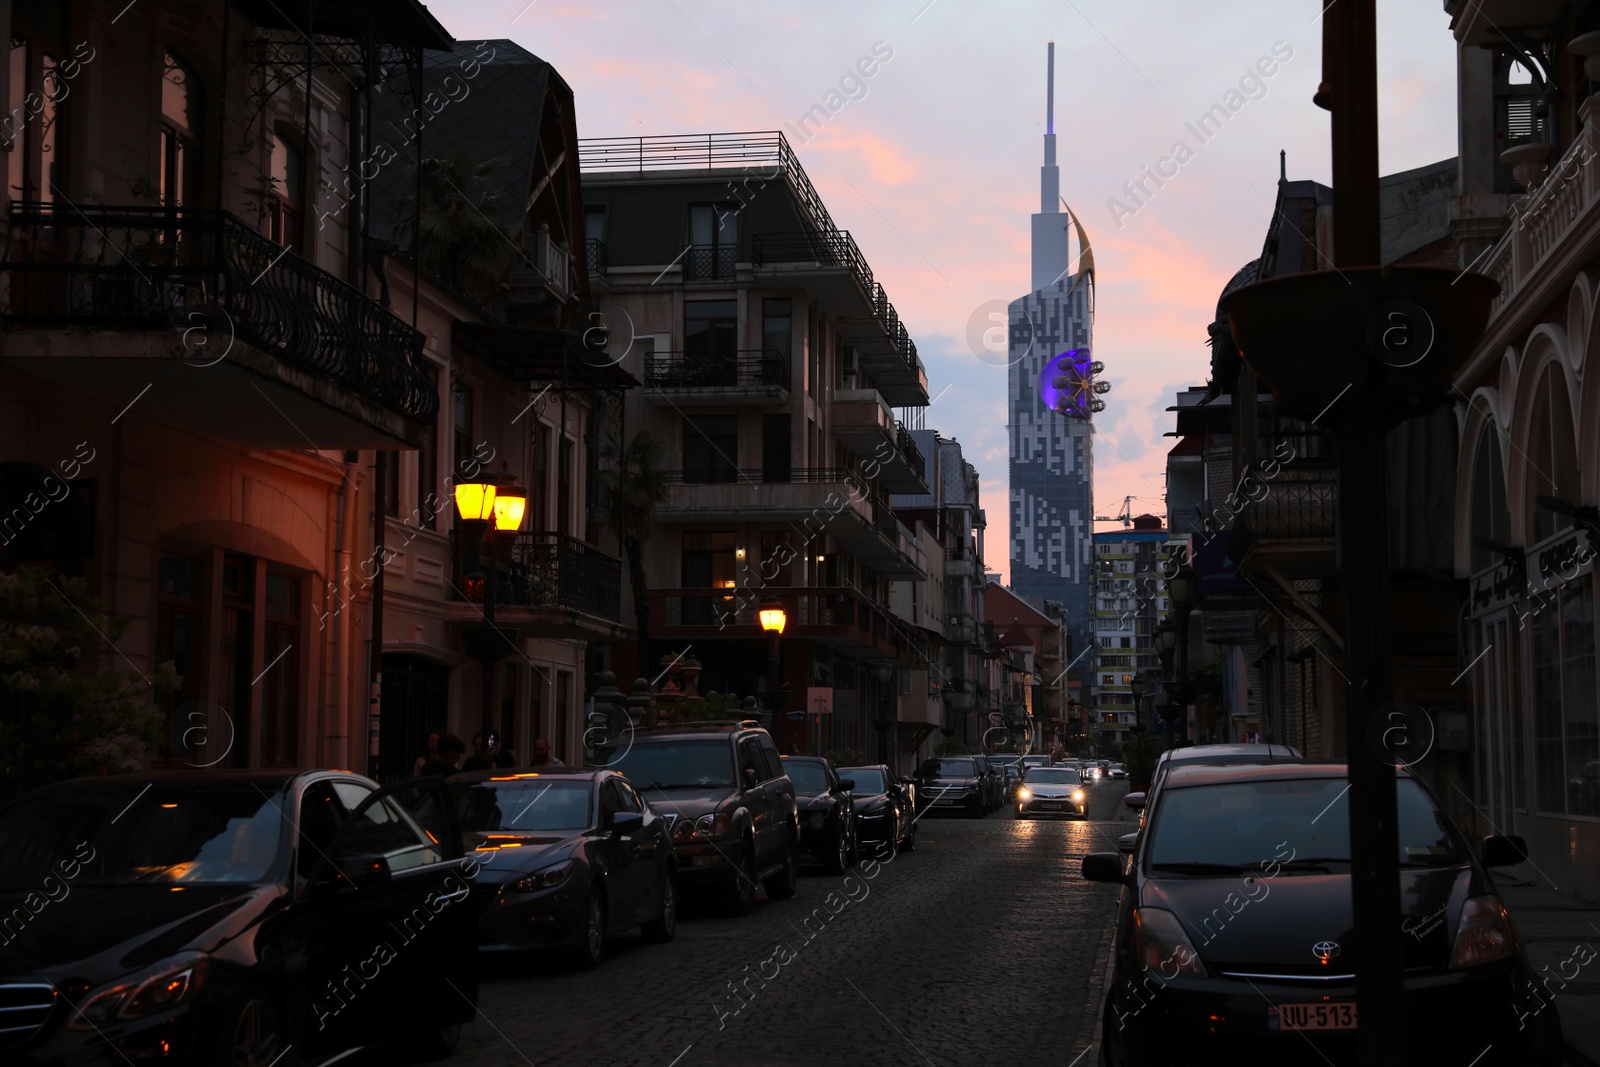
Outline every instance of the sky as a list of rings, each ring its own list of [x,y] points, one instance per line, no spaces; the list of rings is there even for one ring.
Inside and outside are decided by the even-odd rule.
[[[1209,374],[1206,333],[1220,290],[1236,270],[1261,252],[1284,150],[1289,178],[1329,182],[1329,116],[1310,102],[1321,75],[1321,0],[1239,0],[1201,5],[1185,0],[1055,0],[977,4],[967,0],[816,0],[795,6],[707,0],[433,0],[428,7],[458,39],[507,37],[554,65],[575,92],[579,137],[785,130],[837,225],[852,233],[918,346],[935,400],[925,414],[926,425],[959,440],[981,477],[988,569],[1008,574],[1006,360],[983,347],[989,312],[1028,291],[1030,215],[1038,209],[1045,112],[1046,41],[1056,42],[1056,124],[1062,195],[1084,224],[1094,252],[1098,292],[1093,351],[1112,387],[1095,422],[1096,515],[1114,516],[1131,494],[1135,511],[1164,515],[1164,472],[1175,393]],[[1379,0],[1380,168],[1386,175],[1455,156],[1455,48],[1441,0]],[[1179,139],[1189,145],[1173,176],[1131,199],[1123,187],[1172,154]],[[1203,142],[1186,127],[1218,102],[1231,109],[1230,119]],[[819,102],[835,112],[814,136],[796,137],[800,117]],[[858,60],[878,56],[871,78],[857,77]]]

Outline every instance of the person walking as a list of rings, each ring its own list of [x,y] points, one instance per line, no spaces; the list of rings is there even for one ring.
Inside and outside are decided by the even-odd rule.
[[[553,766],[557,767],[566,766],[561,759],[552,756],[549,743],[545,738],[537,738],[534,743],[534,758],[532,766]]]
[[[438,746],[439,754],[437,759],[426,761],[419,772],[419,776],[430,776],[435,775],[448,776],[459,772],[458,764],[465,751],[465,746],[461,740],[453,734],[446,733],[441,736]]]
[[[413,769],[413,777],[421,776],[423,766],[429,762],[439,758],[439,746],[442,734],[438,731],[429,731],[426,737],[424,753],[416,758]]]

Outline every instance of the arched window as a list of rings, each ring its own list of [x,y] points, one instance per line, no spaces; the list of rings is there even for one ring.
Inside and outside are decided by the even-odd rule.
[[[1529,543],[1536,544],[1555,533],[1572,525],[1570,517],[1539,506],[1535,498],[1539,495],[1550,495],[1576,501],[1579,495],[1579,480],[1569,398],[1564,378],[1553,365],[1544,371],[1532,411],[1530,446],[1524,461],[1530,464],[1526,485],[1526,498],[1523,503],[1528,517]]]
[[[1490,420],[1482,429],[1473,469],[1471,508],[1471,572],[1475,574],[1500,561],[1500,555],[1478,544],[1479,538],[1506,543],[1510,542],[1510,517],[1499,436],[1501,430]]]

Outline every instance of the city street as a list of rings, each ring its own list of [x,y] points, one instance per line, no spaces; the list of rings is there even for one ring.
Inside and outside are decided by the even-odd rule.
[[[842,878],[807,871],[792,902],[762,902],[747,919],[722,918],[706,908],[686,907],[675,944],[655,947],[630,934],[613,942],[612,957],[596,972],[575,972],[555,962],[491,964],[481,988],[479,1022],[469,1027],[452,1065],[633,1063],[646,1065],[933,1064],[988,1062],[1075,1062],[1093,1036],[1117,890],[1081,880],[1077,868],[1084,852],[1112,850],[1134,820],[1121,804],[1124,782],[1090,785],[1089,822],[1016,821],[1008,806],[982,820],[933,815],[919,822],[916,849],[876,868],[860,866]],[[780,940],[795,951],[786,965],[772,959]],[[749,980],[742,1011],[728,985]],[[839,914],[824,923],[830,891]]]

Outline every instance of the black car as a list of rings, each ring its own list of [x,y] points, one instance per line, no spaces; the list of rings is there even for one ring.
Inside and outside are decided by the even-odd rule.
[[[666,820],[651,811],[625,777],[612,770],[550,768],[537,772],[477,772],[450,777],[449,784],[469,850],[481,866],[477,879],[478,946],[482,950],[548,949],[567,952],[580,967],[598,967],[609,936],[639,927],[649,941],[670,942],[676,927],[676,862]]]
[[[801,854],[824,864],[830,873],[841,874],[855,862],[857,843],[857,824],[851,794],[854,784],[846,775],[843,780],[830,761],[819,757],[784,756],[782,763],[795,788],[801,827]]]
[[[287,1053],[329,1052],[385,1041],[428,1055],[449,1054],[476,1008],[477,978],[469,890],[475,867],[464,854],[442,780],[414,780],[384,789],[347,771],[142,774],[78,779],[31,791],[0,808],[0,1007],[0,1059],[9,1064],[236,1064],[265,1067]]]
[[[1204,1048],[1209,1063],[1354,1063],[1356,1028],[1364,1024],[1355,1002],[1354,972],[1360,964],[1362,931],[1353,931],[1346,765],[1276,762],[1271,764],[1173,767],[1155,795],[1129,867],[1121,853],[1090,854],[1081,863],[1085,879],[1122,884],[1113,954],[1113,979],[1103,1011],[1104,1061],[1111,1064],[1175,1064]],[[1402,909],[1392,930],[1375,930],[1366,936],[1396,938],[1404,945],[1404,1011],[1409,1024],[1409,1063],[1557,1063],[1562,1046],[1559,1015],[1549,1007],[1486,868],[1519,862],[1526,852],[1517,838],[1487,837],[1481,860],[1423,783],[1401,770],[1396,780]]]
[[[989,809],[984,776],[973,756],[947,756],[930,758],[920,766],[915,776],[920,804],[924,809],[939,810],[962,810],[971,818],[981,818]]]
[[[679,886],[686,891],[704,890],[720,894],[730,914],[745,915],[754,907],[759,882],[771,899],[791,899],[797,888],[800,832],[795,791],[769,733],[754,720],[678,724],[634,731],[626,740],[598,748],[592,762],[624,773],[652,808],[668,820],[677,857]]]
[[[846,768],[840,772],[854,783],[853,793],[859,840],[863,843],[875,845],[880,855],[891,858],[901,849],[914,850],[917,818],[914,789],[910,783],[900,781],[888,767],[881,764]]]
[[[1022,762],[1022,757],[1017,754],[989,754],[989,761],[1003,777],[1003,798],[1008,801],[1014,799],[1025,766]]]

